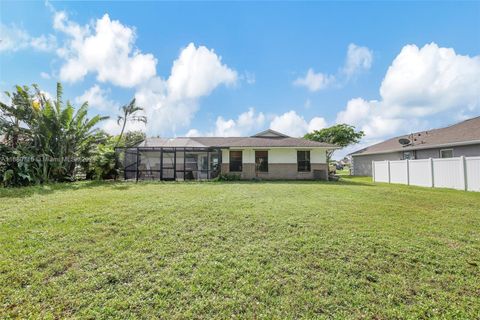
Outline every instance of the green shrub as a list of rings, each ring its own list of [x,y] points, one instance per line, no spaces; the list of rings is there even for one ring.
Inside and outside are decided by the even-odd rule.
[[[237,181],[241,179],[240,175],[238,174],[227,173],[225,174],[221,174],[215,179],[218,181]]]
[[[104,143],[98,144],[91,155],[90,160],[89,167],[87,173],[87,177],[99,180],[102,179],[115,179],[118,175],[118,171],[116,167],[116,156],[114,147],[116,139],[116,137],[111,137]]]

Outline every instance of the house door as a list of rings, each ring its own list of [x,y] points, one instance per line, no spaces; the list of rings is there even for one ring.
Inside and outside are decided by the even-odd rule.
[[[175,180],[175,152],[173,151],[166,151],[164,150],[162,154],[162,162],[161,166],[162,166],[160,179],[163,180]]]

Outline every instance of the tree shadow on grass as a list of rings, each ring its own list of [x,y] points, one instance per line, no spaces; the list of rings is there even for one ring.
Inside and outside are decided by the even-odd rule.
[[[299,180],[262,180],[258,181],[254,180],[242,181],[187,181],[183,182],[147,181],[140,181],[136,183],[132,181],[91,181],[71,182],[55,183],[25,187],[7,188],[0,188],[0,199],[5,198],[27,198],[36,195],[46,195],[64,191],[73,191],[103,187],[108,187],[114,190],[127,190],[138,184],[157,184],[161,185],[176,184],[202,184],[211,185],[232,184],[247,185],[260,184],[264,185],[269,184],[275,185],[276,184],[303,185],[319,185],[336,187],[347,186],[358,186],[371,187],[375,186],[373,183],[366,181],[368,179],[348,179],[342,178],[338,181]]]
[[[0,187],[0,198],[27,198],[36,195],[46,195],[61,191],[73,191],[103,187],[109,187],[115,190],[128,190],[133,184],[120,181],[82,181],[80,182],[74,182],[52,183],[25,187],[3,188]]]
[[[337,186],[360,186],[373,187],[375,186],[372,182],[356,180],[346,179],[341,178],[341,179],[337,181],[311,180],[262,180],[258,181],[254,180],[242,181],[214,181],[208,183],[225,184],[278,184],[301,185],[314,185]]]
[[[362,186],[373,187],[376,185],[371,181],[371,177],[361,177],[343,176],[337,181],[329,180],[331,181],[319,180],[267,180],[269,179],[254,180],[256,179],[248,180],[222,181],[216,180],[194,181],[196,180],[186,181],[171,181],[149,180],[139,180],[137,184],[147,184],[170,185],[180,184],[189,185],[212,185],[235,184],[241,185],[270,184],[308,185],[345,186]],[[125,183],[131,183],[132,185],[136,184],[134,181],[124,182]]]

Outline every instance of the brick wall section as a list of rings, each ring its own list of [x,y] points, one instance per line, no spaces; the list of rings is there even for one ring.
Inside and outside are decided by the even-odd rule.
[[[221,172],[222,174],[226,174],[229,173],[229,163],[221,163]]]
[[[269,172],[255,172],[255,164],[247,164],[243,163],[243,170],[241,174],[241,179],[251,179],[257,176],[260,178],[267,180],[310,180],[314,179],[314,170],[323,170],[323,174],[320,180],[327,180],[327,165],[319,163],[320,164],[311,163],[311,172],[297,172],[297,163],[289,164],[269,164],[268,168]],[[222,163],[221,168],[222,175],[223,174],[229,173],[229,163]]]
[[[247,179],[245,180],[251,179],[255,177],[255,164],[251,163],[243,163],[242,166],[242,172],[232,172],[232,174],[236,174],[241,176],[241,179]],[[229,172],[229,163],[222,163],[221,166],[221,170],[222,174],[230,173]]]
[[[255,177],[255,166],[257,166],[253,163],[244,163],[243,166],[242,179],[251,179]]]

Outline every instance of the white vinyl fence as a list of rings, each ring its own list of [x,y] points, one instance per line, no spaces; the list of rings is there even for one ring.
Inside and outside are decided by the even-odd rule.
[[[480,157],[460,157],[456,158],[431,159],[384,161],[372,161],[372,174],[374,182],[386,182],[428,187],[451,188],[455,189],[480,192]]]

